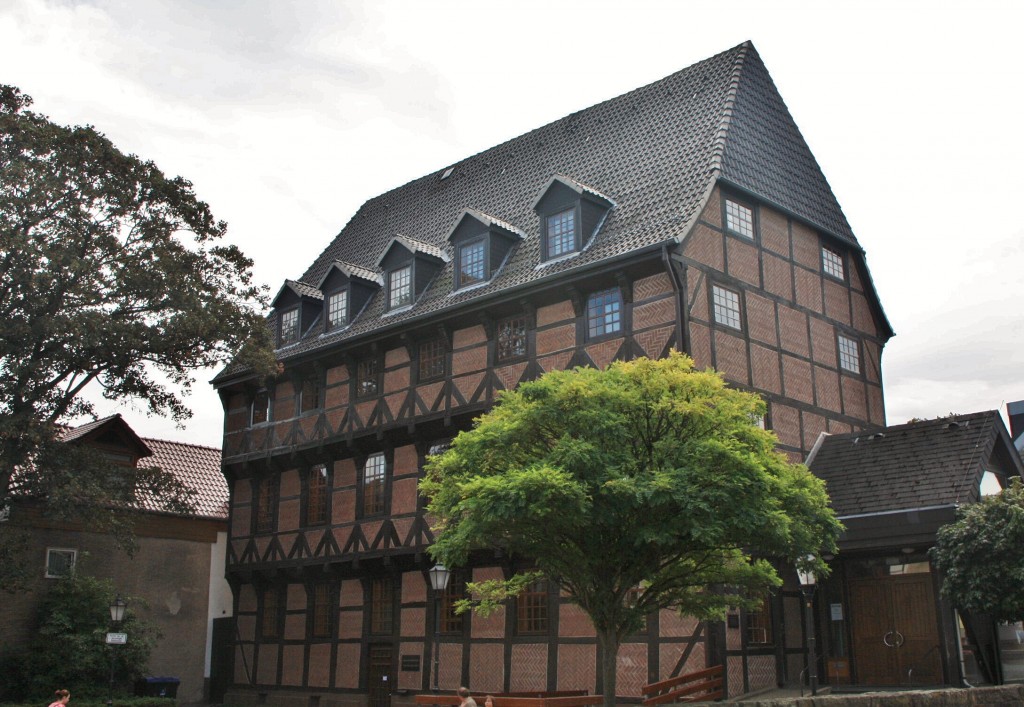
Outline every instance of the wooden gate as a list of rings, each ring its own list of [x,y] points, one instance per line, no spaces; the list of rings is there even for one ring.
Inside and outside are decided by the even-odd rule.
[[[393,653],[391,644],[370,644],[368,648],[367,679],[367,686],[369,701],[369,707],[390,707],[391,684],[395,677],[393,669]]]

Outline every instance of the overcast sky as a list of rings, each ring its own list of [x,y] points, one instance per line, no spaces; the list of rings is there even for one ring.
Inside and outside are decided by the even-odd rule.
[[[664,76],[746,40],[752,40],[819,162],[863,247],[885,310],[897,334],[882,354],[888,422],[989,409],[1024,398],[1024,311],[1021,278],[1024,269],[1024,76],[1024,2],[661,2],[634,0],[466,2],[372,0],[339,2],[148,0],[6,0],[0,6],[0,82],[14,84],[36,99],[34,109],[64,124],[93,124],[120,146],[189,179],[217,217],[230,222],[230,238],[255,260],[255,275],[275,293],[285,278],[297,278],[365,200],[531,129]],[[128,422],[142,435],[219,446],[223,413],[204,371],[190,400],[196,415],[184,430],[121,405]]]

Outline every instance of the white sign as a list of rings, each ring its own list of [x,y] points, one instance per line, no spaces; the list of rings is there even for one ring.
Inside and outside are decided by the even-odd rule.
[[[830,606],[831,621],[843,621],[843,609],[841,603],[832,603]]]
[[[106,633],[106,644],[115,645],[119,645],[126,644],[127,640],[127,633]]]

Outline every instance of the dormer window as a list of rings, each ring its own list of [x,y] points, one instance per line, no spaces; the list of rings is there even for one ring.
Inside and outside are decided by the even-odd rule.
[[[541,256],[544,261],[555,260],[582,251],[596,234],[614,204],[612,200],[592,188],[565,176],[557,175],[542,190],[534,205],[534,209],[540,218],[541,230]]]
[[[279,344],[283,346],[297,341],[299,337],[299,311],[297,307],[289,310],[282,312],[280,318]]]
[[[388,308],[393,309],[411,304],[412,300],[412,288],[411,283],[412,265],[399,268],[389,273],[388,277],[389,287]]]
[[[578,250],[576,230],[575,208],[571,208],[547,217],[546,222],[546,254],[548,259],[554,258],[564,254]]]
[[[447,239],[454,247],[456,254],[456,263],[454,288],[457,290],[489,281],[497,274],[512,248],[525,234],[510,224],[475,209],[466,209],[459,217]]]
[[[349,325],[359,314],[374,294],[383,285],[383,280],[378,272],[343,261],[334,261],[318,284],[319,289],[326,294],[323,307],[324,331],[329,332],[339,330]]]
[[[327,330],[343,327],[347,325],[349,320],[349,309],[348,304],[349,300],[347,288],[333,293],[328,296],[327,305]]]

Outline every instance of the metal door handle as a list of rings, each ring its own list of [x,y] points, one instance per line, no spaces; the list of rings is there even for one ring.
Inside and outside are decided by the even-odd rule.
[[[889,641],[887,638],[893,634],[893,631],[888,631],[883,637],[883,643],[888,647],[894,647],[894,644]]]

